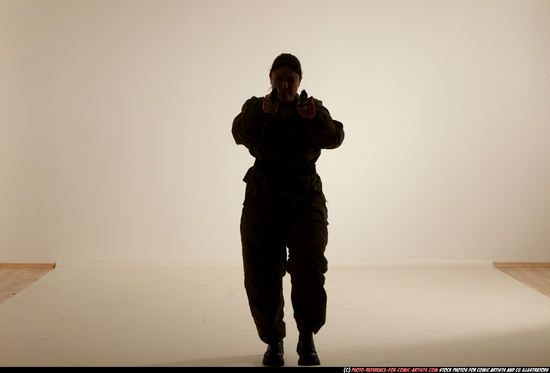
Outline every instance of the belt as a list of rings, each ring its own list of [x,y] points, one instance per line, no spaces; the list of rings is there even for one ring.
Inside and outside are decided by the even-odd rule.
[[[254,164],[255,168],[260,170],[269,175],[275,175],[283,177],[290,177],[310,175],[316,175],[316,167],[315,163],[311,163],[303,165],[297,165],[291,162],[276,160],[278,161],[264,160],[256,160]]]

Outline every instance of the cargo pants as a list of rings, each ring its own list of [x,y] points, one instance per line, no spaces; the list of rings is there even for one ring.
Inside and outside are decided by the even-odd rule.
[[[283,278],[287,271],[291,277],[291,300],[298,331],[302,333],[317,332],[325,324],[327,297],[324,287],[327,262],[324,254],[328,238],[326,200],[322,190],[321,179],[317,173],[302,176],[284,177],[277,175],[270,175],[253,166],[245,176],[246,190],[240,225],[244,274],[244,282],[250,308],[260,339],[266,343],[273,343],[283,339],[286,334],[284,317]]]

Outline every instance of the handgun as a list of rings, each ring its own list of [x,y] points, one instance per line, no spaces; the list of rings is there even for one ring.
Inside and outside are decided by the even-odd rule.
[[[308,96],[307,92],[304,90],[302,90],[300,94],[299,99],[298,105],[301,106],[305,106],[307,102]]]
[[[274,105],[277,101],[278,92],[279,92],[277,88],[273,88],[270,95],[271,97],[271,101]]]

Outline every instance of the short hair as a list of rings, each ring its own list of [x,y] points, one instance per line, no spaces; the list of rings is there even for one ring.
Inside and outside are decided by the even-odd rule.
[[[282,53],[275,59],[272,65],[270,72],[270,76],[277,68],[285,66],[290,68],[299,75],[300,78],[302,78],[302,73],[301,64],[297,57],[291,54],[287,53]]]

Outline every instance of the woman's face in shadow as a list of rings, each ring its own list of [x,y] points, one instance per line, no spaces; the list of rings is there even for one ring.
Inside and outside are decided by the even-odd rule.
[[[301,79],[299,75],[295,71],[288,67],[283,66],[274,70],[270,75],[271,86],[278,89],[278,100],[284,103],[292,102],[296,96],[300,85]]]

